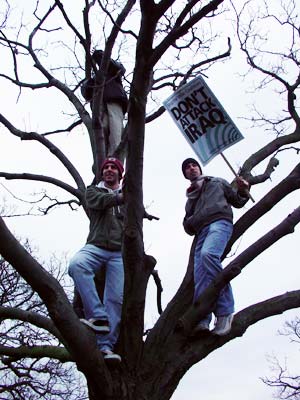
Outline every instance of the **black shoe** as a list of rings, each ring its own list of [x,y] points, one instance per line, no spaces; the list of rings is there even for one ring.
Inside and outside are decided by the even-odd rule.
[[[92,318],[88,320],[84,319],[80,319],[80,321],[90,328],[96,333],[108,333],[110,332],[109,323],[107,320],[103,320],[94,318]]]

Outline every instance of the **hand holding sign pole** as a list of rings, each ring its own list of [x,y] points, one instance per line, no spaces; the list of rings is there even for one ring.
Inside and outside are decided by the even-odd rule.
[[[165,107],[180,130],[199,158],[202,164],[205,165],[220,153],[227,164],[236,176],[238,176],[222,153],[226,149],[244,138],[232,120],[208,86],[202,77],[198,76],[180,88],[167,99],[163,103]],[[254,201],[250,194],[249,197]]]
[[[223,159],[229,167],[237,179],[240,178],[231,165],[227,159],[221,151],[220,154],[221,155]],[[246,189],[244,189],[246,193],[253,203],[255,202],[254,198],[252,196],[249,191],[249,185],[248,183],[248,188]]]

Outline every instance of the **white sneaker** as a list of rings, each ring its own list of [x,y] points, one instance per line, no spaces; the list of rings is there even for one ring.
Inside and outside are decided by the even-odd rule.
[[[212,333],[219,336],[223,336],[229,333],[230,332],[232,323],[234,316],[233,314],[229,314],[229,315],[217,317],[215,325],[215,327],[212,331]]]
[[[122,360],[121,361],[121,356],[117,354],[110,350],[101,350],[104,360],[110,365],[114,366],[120,364]]]
[[[110,329],[109,327],[109,323],[107,320],[103,320],[94,318],[92,318],[87,320],[85,319],[80,319],[81,322],[93,330],[94,332],[99,334],[104,333],[109,333]]]

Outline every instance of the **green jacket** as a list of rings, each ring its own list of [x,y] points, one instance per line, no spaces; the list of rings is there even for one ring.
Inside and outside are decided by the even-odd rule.
[[[122,208],[121,190],[117,191],[113,191],[108,189],[92,185],[87,188],[86,193],[86,203],[88,208],[90,223],[90,228],[87,240],[87,244],[91,244],[112,251],[120,251],[122,242],[123,230],[123,206]]]

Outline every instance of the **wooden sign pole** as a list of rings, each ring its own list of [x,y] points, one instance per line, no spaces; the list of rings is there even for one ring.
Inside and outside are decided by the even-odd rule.
[[[236,177],[238,177],[237,173],[235,171],[227,159],[221,151],[220,153],[219,153],[228,166],[235,176]],[[254,204],[255,201],[249,191],[247,191],[250,199],[251,199]]]

